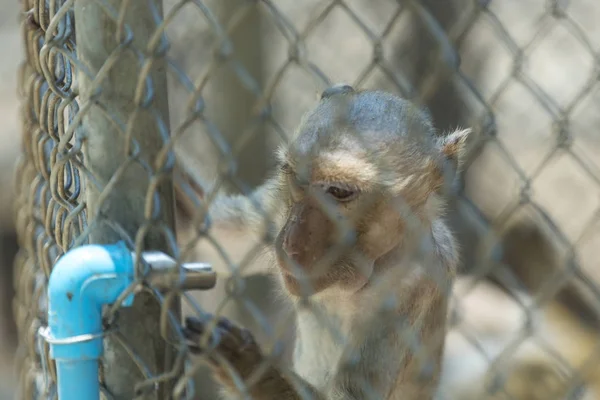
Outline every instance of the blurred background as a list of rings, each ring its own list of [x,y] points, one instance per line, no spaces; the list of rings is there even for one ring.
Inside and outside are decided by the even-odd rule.
[[[173,13],[166,30],[170,45],[167,57],[178,69],[168,71],[170,127],[181,134],[175,145],[179,163],[200,182],[215,182],[235,157],[235,174],[244,185],[225,184],[229,192],[248,190],[260,183],[273,165],[273,148],[291,135],[302,114],[316,102],[319,93],[331,83],[344,82],[360,88],[377,88],[397,93],[428,105],[441,135],[461,126],[475,129],[468,147],[467,166],[451,204],[449,217],[463,249],[461,272],[446,359],[447,365],[444,381],[449,399],[484,399],[484,392],[495,387],[494,399],[600,399],[600,368],[592,362],[598,354],[600,323],[600,3],[596,0],[427,0],[419,1],[373,0],[280,0],[276,1],[208,0],[200,2],[164,1],[165,14]],[[0,395],[10,399],[12,362],[17,336],[13,321],[13,261],[17,249],[13,205],[13,175],[23,132],[19,121],[18,68],[25,55],[20,27],[25,13],[34,2],[6,1],[0,15],[0,105],[1,109],[0,184],[1,317],[0,334]],[[269,279],[259,275],[248,279],[245,294],[273,323],[277,318],[277,306],[264,292],[271,290]],[[227,264],[213,245],[185,229],[185,222],[178,235],[181,243],[194,243],[190,260]],[[230,146],[215,141],[204,120],[187,123],[190,81],[206,100],[204,114]],[[215,310],[226,295],[225,280],[220,280],[214,291],[193,294],[196,301],[208,310]],[[262,327],[234,301],[229,303],[224,314],[251,328],[261,338]],[[221,52],[216,27],[199,6],[207,5],[232,40],[233,56]],[[253,243],[226,244],[234,263],[242,259]],[[216,395],[206,377],[201,398],[212,399]],[[502,364],[509,373],[501,380],[489,377]],[[32,335],[26,323],[18,335]],[[529,317],[539,322],[530,327]]]
[[[14,208],[12,202],[14,195],[14,172],[15,164],[21,148],[21,137],[22,133],[19,115],[19,100],[17,96],[18,68],[23,61],[23,40],[20,31],[20,18],[21,4],[16,1],[2,1],[0,19],[0,51],[3,56],[0,61],[0,113],[2,120],[0,127],[0,172],[0,258],[1,267],[0,282],[0,399],[12,399],[12,392],[15,382],[12,362],[17,343],[16,329],[12,311],[12,300],[14,296],[12,267],[17,248],[17,244],[14,221]]]

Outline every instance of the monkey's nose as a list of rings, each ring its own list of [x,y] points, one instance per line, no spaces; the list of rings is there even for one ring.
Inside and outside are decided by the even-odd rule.
[[[304,259],[302,252],[298,251],[294,249],[286,249],[285,252],[288,258],[292,260],[300,266],[303,266],[303,257]]]
[[[286,254],[291,258],[297,257],[301,254],[297,251],[286,251]]]
[[[280,255],[280,262],[284,268],[291,272],[296,269],[300,269],[304,270],[307,266],[307,262],[309,261],[308,253],[299,248],[295,246],[286,246],[284,245],[282,250],[284,254],[282,258]]]

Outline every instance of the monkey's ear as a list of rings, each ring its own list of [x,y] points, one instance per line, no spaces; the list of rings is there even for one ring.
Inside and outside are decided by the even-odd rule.
[[[334,95],[341,94],[351,93],[355,91],[353,87],[349,85],[345,84],[338,84],[328,88],[323,91],[320,97],[321,99],[325,99],[330,97]]]
[[[448,135],[438,139],[438,145],[440,150],[451,163],[456,171],[462,170],[464,161],[466,142],[473,129],[468,128],[466,129],[458,129]]]

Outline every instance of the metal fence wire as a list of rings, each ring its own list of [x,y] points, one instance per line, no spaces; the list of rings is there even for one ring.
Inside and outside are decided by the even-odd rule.
[[[16,365],[19,372],[18,399],[56,398],[56,374],[47,343],[40,334],[47,325],[47,283],[55,261],[68,250],[83,244],[123,241],[134,251],[159,250],[183,261],[209,261],[221,272],[216,290],[185,292],[176,284],[156,288],[140,264],[130,292],[138,293],[133,307],[110,306],[104,311],[105,348],[99,377],[105,399],[160,398],[216,399],[218,389],[208,377],[207,354],[193,355],[182,331],[182,315],[227,314],[250,329],[260,344],[266,363],[285,363],[291,344],[292,309],[263,300],[277,283],[250,280],[253,268],[271,261],[255,261],[270,238],[252,240],[215,232],[208,208],[222,200],[218,192],[250,194],[275,166],[274,147],[289,140],[304,113],[318,102],[318,94],[338,81],[363,89],[383,89],[428,107],[440,136],[460,126],[474,129],[467,144],[464,170],[450,194],[449,222],[461,248],[461,262],[452,299],[439,394],[442,399],[501,399],[600,398],[600,370],[596,364],[600,308],[600,274],[597,263],[600,234],[600,146],[599,121],[600,5],[594,0],[565,1],[449,0],[445,2],[400,0],[212,1],[23,0],[23,33],[26,59],[18,76],[23,126],[23,153],[17,169],[16,216],[20,248],[15,264],[15,313],[20,334]],[[319,323],[340,334],[335,317],[302,301],[302,312],[317,313]],[[398,332],[410,344],[416,335],[407,327]],[[367,384],[360,388],[363,398],[377,398]],[[233,380],[242,393],[252,383]],[[325,218],[334,218],[332,208],[323,203]],[[404,215],[406,225],[419,219]],[[347,243],[331,251],[348,251]],[[345,340],[331,332],[330,340]],[[261,213],[266,205],[253,203]]]

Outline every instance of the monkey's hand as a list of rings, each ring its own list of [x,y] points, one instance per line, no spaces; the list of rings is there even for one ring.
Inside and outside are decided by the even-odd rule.
[[[274,399],[291,400],[300,400],[301,398],[289,380],[284,377],[268,358],[264,356],[250,331],[235,325],[225,318],[214,319],[210,317],[203,320],[196,318],[186,318],[185,335],[192,353],[204,355],[216,379],[233,398],[246,398],[249,394],[253,400],[270,400]],[[315,399],[321,399],[312,388],[297,376],[299,386]],[[206,334],[208,340],[202,340]],[[204,347],[201,343],[207,343]]]
[[[266,362],[251,332],[246,329],[238,327],[225,318],[220,318],[216,321],[212,318],[201,320],[197,318],[186,318],[186,325],[184,329],[184,333],[189,342],[192,353],[205,355],[207,361],[214,373],[216,378],[225,386],[235,386],[234,378],[236,375],[244,381],[262,364]],[[202,337],[209,330],[211,325],[215,326],[208,335],[207,346],[201,346]]]

